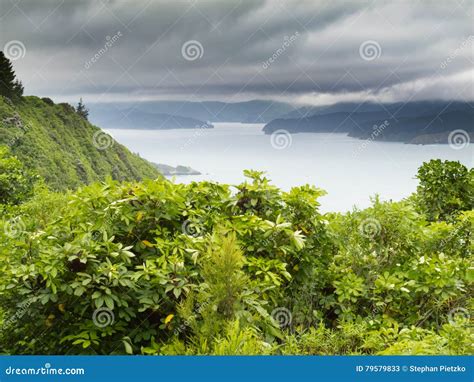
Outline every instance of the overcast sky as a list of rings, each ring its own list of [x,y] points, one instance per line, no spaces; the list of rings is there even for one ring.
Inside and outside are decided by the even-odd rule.
[[[18,75],[25,84],[25,93],[51,97],[57,101],[75,102],[81,96],[88,102],[128,101],[170,99],[239,101],[253,99],[272,99],[298,103],[325,104],[346,100],[399,101],[429,99],[474,100],[473,16],[474,0],[434,1],[296,1],[263,0],[241,1],[75,0],[0,0],[0,46],[12,59]]]

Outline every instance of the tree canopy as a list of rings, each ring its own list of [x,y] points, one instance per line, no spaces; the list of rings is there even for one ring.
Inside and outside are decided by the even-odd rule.
[[[76,108],[76,111],[78,115],[79,115],[86,120],[88,120],[89,111],[84,104],[82,98],[80,98],[79,102]]]
[[[13,101],[19,100],[23,94],[24,89],[22,84],[16,77],[11,61],[6,57],[2,51],[0,51],[0,95],[7,97]]]

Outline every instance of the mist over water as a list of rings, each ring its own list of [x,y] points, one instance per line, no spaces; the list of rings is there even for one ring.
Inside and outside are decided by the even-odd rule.
[[[329,192],[320,199],[322,211],[348,211],[354,206],[364,208],[370,205],[370,197],[379,194],[382,200],[400,200],[416,190],[417,181],[415,177],[418,167],[425,161],[432,159],[457,160],[471,168],[474,164],[474,144],[456,150],[448,145],[412,145],[401,143],[365,141],[348,137],[344,134],[306,133],[295,134],[274,138],[261,132],[264,124],[214,123],[215,129],[134,130],[130,129],[112,129],[106,130],[117,140],[149,161],[171,165],[186,165],[203,173],[197,176],[176,176],[174,181],[186,183],[193,181],[207,180],[235,184],[244,181],[243,170],[248,169],[266,171],[273,184],[285,190],[297,185],[312,184]]]

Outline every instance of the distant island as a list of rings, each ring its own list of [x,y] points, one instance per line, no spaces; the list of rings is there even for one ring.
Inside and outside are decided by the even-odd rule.
[[[198,171],[191,168],[191,167],[179,165],[175,167],[169,165],[163,164],[159,164],[155,163],[151,162],[158,170],[162,175],[166,176],[187,175],[200,175],[202,174]]]
[[[382,141],[390,141],[417,144],[448,143],[450,134],[455,130],[463,130],[473,141],[474,135],[474,107],[472,103],[464,102],[420,102],[385,104],[376,104],[372,103],[356,104],[347,103],[333,105],[329,107],[306,107],[291,113],[291,117],[300,114],[301,117],[276,119],[265,125],[263,130],[267,135],[279,130],[285,130],[291,133],[311,132],[316,133],[345,133],[354,138]]]

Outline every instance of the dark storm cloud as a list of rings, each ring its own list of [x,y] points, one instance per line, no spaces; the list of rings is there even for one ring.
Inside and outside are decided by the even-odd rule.
[[[1,48],[12,41],[20,41],[26,48],[25,57],[14,61],[15,68],[25,84],[27,93],[52,96],[57,99],[72,100],[82,95],[92,100],[163,99],[171,98],[235,100],[257,98],[267,98],[305,103],[324,103],[354,99],[394,100],[436,98],[473,99],[472,15],[473,2],[458,0],[450,2],[365,1],[139,1],[86,0],[80,1],[46,0],[2,0],[0,10]],[[197,40],[197,59],[182,52],[183,43]]]

